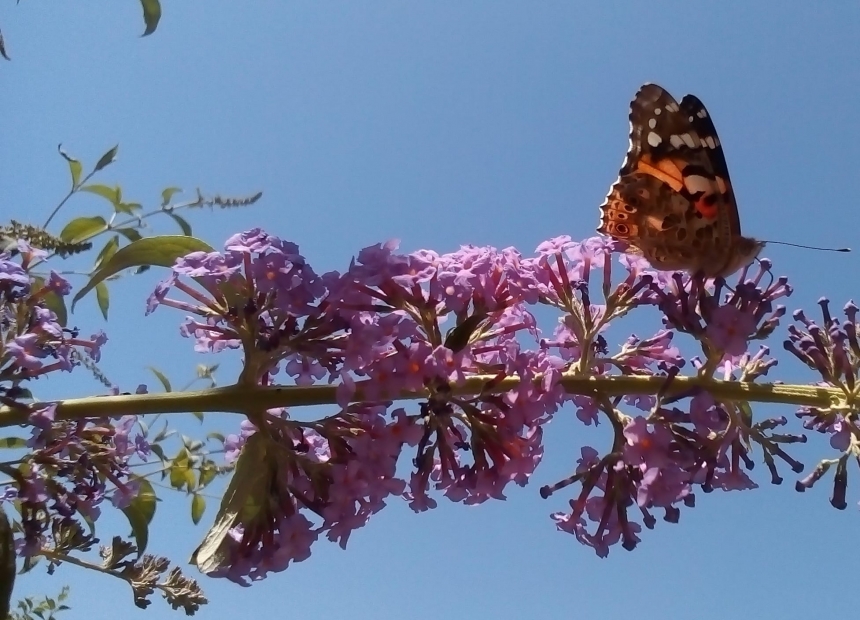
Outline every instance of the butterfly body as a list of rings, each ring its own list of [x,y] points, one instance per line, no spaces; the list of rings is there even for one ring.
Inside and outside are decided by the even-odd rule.
[[[601,222],[598,232],[627,243],[631,252],[640,254],[659,270],[683,270],[711,277],[726,276],[751,263],[765,244],[741,234],[738,212],[721,144],[707,110],[696,97],[687,94],[679,104],[664,89],[654,84],[644,84],[630,105],[630,149],[617,179],[601,207]]]

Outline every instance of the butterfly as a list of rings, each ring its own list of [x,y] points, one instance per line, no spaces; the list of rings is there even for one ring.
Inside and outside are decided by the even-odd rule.
[[[738,212],[722,147],[709,113],[697,97],[688,94],[678,103],[666,90],[655,84],[644,84],[630,105],[630,147],[618,177],[600,208],[601,220],[598,232],[628,244],[630,253],[640,254],[659,270],[683,270],[693,274],[701,273],[708,277],[727,276],[750,264],[765,246],[764,242],[742,236]]]

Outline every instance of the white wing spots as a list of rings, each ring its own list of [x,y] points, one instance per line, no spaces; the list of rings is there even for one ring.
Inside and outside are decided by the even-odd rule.
[[[707,193],[713,190],[713,181],[706,177],[699,175],[690,175],[685,177],[684,178],[684,185],[691,194],[695,194],[700,192]]]
[[[654,116],[658,116],[662,113],[662,109],[660,108],[655,108],[653,111]]]
[[[665,107],[667,111],[674,113],[674,112],[678,112],[680,109],[677,103],[673,102],[669,102],[671,103],[667,103]]]
[[[701,108],[696,114],[698,117],[703,119],[707,117],[708,116],[707,111],[703,108]]]
[[[688,122],[692,123],[694,121],[694,117],[693,116],[689,116],[688,118]]]
[[[719,190],[720,194],[726,194],[728,190],[727,184],[723,178],[719,176],[716,176],[715,179],[717,186]]]
[[[648,125],[650,129],[655,129],[657,122],[656,118],[650,118],[648,122]]]
[[[680,137],[689,148],[694,148],[697,146],[696,145],[692,137],[689,133],[685,133],[680,135]]]
[[[677,149],[684,145],[683,139],[677,134],[670,135],[670,143],[672,147]]]
[[[647,135],[647,141],[650,146],[654,148],[658,147],[662,142],[662,138],[656,133],[652,131]]]
[[[706,146],[711,149],[715,149],[719,143],[717,139],[716,140],[713,136],[709,136],[702,140],[704,146]]]

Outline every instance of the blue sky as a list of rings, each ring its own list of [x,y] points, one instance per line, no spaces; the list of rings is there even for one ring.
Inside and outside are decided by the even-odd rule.
[[[655,81],[677,96],[692,92],[707,104],[723,142],[746,235],[818,245],[855,245],[858,203],[851,185],[860,156],[860,80],[858,76],[860,6],[789,1],[773,3],[608,2],[604,3],[442,2],[163,2],[165,12],[156,34],[144,39],[138,2],[25,2],[0,6],[0,24],[13,62],[0,64],[0,194],[4,217],[40,222],[68,189],[68,171],[55,149],[58,143],[90,164],[117,142],[121,158],[100,177],[121,184],[127,197],[154,208],[167,185],[230,195],[265,193],[253,208],[191,217],[197,235],[217,246],[232,233],[259,225],[298,244],[318,272],[343,268],[361,247],[396,237],[405,249],[453,250],[465,243],[518,247],[526,255],[542,240],[564,233],[581,239],[594,233],[600,204],[626,153],[628,103],[642,82]],[[840,585],[827,586],[831,571],[851,575],[859,566],[850,541],[859,523],[856,487],[844,513],[830,508],[828,484],[797,495],[790,470],[782,487],[772,487],[761,463],[756,469],[759,491],[704,495],[676,526],[659,522],[632,554],[617,548],[603,561],[554,528],[548,514],[566,508],[566,496],[540,500],[538,488],[568,474],[581,444],[601,439],[580,425],[560,420],[548,428],[547,457],[529,487],[511,490],[508,501],[469,508],[440,501],[440,508],[417,516],[397,501],[353,535],[347,552],[321,541],[311,559],[248,589],[202,578],[210,602],[198,618],[260,615],[371,618],[618,618],[830,618],[846,609]],[[145,366],[157,365],[181,386],[198,363],[224,362],[223,383],[236,362],[198,357],[176,332],[181,315],[165,309],[143,320],[143,304],[159,273],[114,283],[110,322],[104,326],[91,301],[82,303],[73,323],[110,333],[106,364],[125,390],[152,379]],[[21,580],[21,594],[73,587],[69,618],[180,617],[157,600],[144,617],[121,582],[65,566],[49,579],[41,568]],[[813,309],[818,296],[829,295],[837,308],[857,293],[852,279],[860,254],[828,254],[774,246],[764,252],[797,288],[787,307]],[[183,562],[205,531],[189,524],[187,501],[170,497],[159,508],[151,550]],[[774,340],[770,343],[780,362],[772,377],[788,381],[813,380]],[[77,198],[60,221],[105,208],[96,198]],[[815,437],[799,454],[808,467],[827,452],[826,444]],[[651,334],[658,325],[633,316],[617,332]],[[81,377],[53,396],[83,395],[99,388]],[[229,431],[239,419],[220,415],[211,423]],[[792,414],[792,410],[760,407],[756,415]],[[183,419],[181,429],[202,435],[200,426]]]

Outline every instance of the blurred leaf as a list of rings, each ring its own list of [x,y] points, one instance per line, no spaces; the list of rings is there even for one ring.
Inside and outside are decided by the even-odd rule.
[[[150,366],[148,368],[156,377],[162,385],[166,393],[167,392],[171,392],[172,388],[169,380],[167,376],[154,367]]]
[[[159,0],[140,0],[142,5],[144,21],[145,21],[146,28],[142,36],[147,36],[153,33],[156,29],[161,16],[161,8]]]
[[[169,204],[173,196],[177,193],[181,192],[183,190],[178,187],[168,187],[162,191],[162,202],[161,206],[165,206]]]
[[[136,229],[132,228],[118,228],[120,229],[115,229],[117,233],[119,233],[126,237],[129,241],[133,242],[138,240],[142,238],[142,236]]]
[[[121,213],[129,215],[134,215],[135,211],[137,211],[143,208],[140,203],[129,203],[121,202],[113,205],[114,209],[117,213]]]
[[[118,235],[113,235],[106,243],[96,258],[95,265],[97,268],[107,260],[108,260],[117,252],[119,245],[119,239]]]
[[[109,291],[104,282],[101,282],[96,285],[96,297],[98,306],[105,320],[108,320],[108,310],[110,305],[109,296]]]
[[[116,205],[121,202],[121,190],[119,186],[111,187],[101,184],[89,184],[80,188],[81,190],[98,195],[108,200],[112,205]]]
[[[100,216],[94,216],[90,217],[81,217],[71,220],[64,228],[59,236],[64,242],[73,243],[83,241],[107,229],[107,223],[105,219]]]
[[[15,580],[16,568],[16,558],[14,538],[11,525],[1,506],[0,509],[0,618],[6,618],[10,608],[10,601]]]
[[[225,437],[222,433],[218,432],[210,432],[205,436],[209,439],[213,439],[219,441],[223,446],[224,440],[225,442]]]
[[[185,219],[178,215],[169,211],[168,214],[179,226],[185,236],[192,236],[192,229],[189,223]]]
[[[212,482],[217,477],[217,468],[213,461],[207,460],[200,466],[199,472],[198,487],[203,488]]]
[[[17,437],[4,437],[0,439],[0,448],[16,449],[23,448],[27,447],[27,440]]]
[[[94,168],[94,172],[100,171],[115,161],[118,149],[118,145],[115,145],[103,155],[97,162]]]
[[[193,469],[189,468],[190,469],[185,470],[184,477],[185,475],[185,485],[188,492],[190,492],[195,488],[196,480],[195,474]]]
[[[77,160],[69,156],[62,148],[62,144],[58,144],[58,148],[59,154],[67,161],[69,166],[72,180],[72,187],[74,190],[78,186],[82,172],[82,164]]]
[[[191,505],[191,513],[192,521],[195,525],[199,523],[205,511],[206,505],[205,499],[202,495],[194,493]]]
[[[144,238],[134,242],[118,250],[110,260],[99,268],[91,277],[88,283],[78,291],[73,300],[72,307],[101,281],[125,269],[145,265],[154,265],[166,267],[171,267],[174,263],[175,259],[195,251],[210,252],[214,250],[203,241],[192,237],[180,236],[158,236]]]
[[[51,310],[56,314],[58,323],[63,327],[67,326],[68,316],[64,298],[53,291],[48,291],[40,294],[42,300],[46,307]],[[37,276],[33,276],[32,283],[32,289],[33,293],[40,291],[44,288],[45,282],[44,278]]]
[[[157,499],[150,481],[135,476],[134,480],[138,482],[138,490],[130,504],[122,510],[128,519],[132,529],[132,534],[135,540],[138,552],[138,558],[144,551],[148,543],[148,526],[155,513]]]
[[[162,446],[151,442],[150,447],[151,451],[158,457],[161,462],[165,462],[167,460],[164,452]]]
[[[11,59],[8,55],[5,46],[5,41],[2,35],[2,33],[0,33],[0,55],[2,55],[2,57],[8,61],[12,60]],[[0,616],[0,617],[4,617],[5,616]]]
[[[198,421],[203,422],[204,418],[204,413],[201,411],[192,411],[191,413]]]
[[[183,447],[172,462],[169,468],[169,475],[170,483],[173,488],[180,489],[187,483],[187,474],[189,471],[189,464],[188,453]]]

